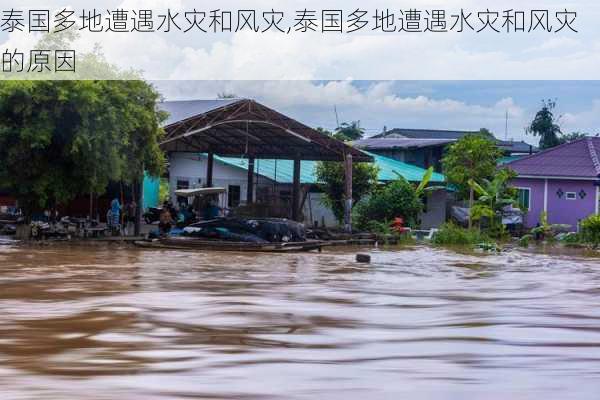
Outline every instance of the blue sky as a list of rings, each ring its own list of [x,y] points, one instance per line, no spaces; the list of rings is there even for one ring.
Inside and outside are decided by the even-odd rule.
[[[483,127],[490,129],[500,138],[505,138],[506,112],[508,112],[508,138],[535,143],[537,139],[525,134],[525,128],[540,108],[542,99],[552,99],[557,101],[556,115],[560,125],[565,133],[580,131],[592,134],[600,133],[600,81],[159,81],[154,83],[167,100],[214,98],[220,93],[225,92],[255,99],[313,126],[335,128],[334,105],[341,121],[359,120],[369,135],[377,133],[386,127],[476,130]]]

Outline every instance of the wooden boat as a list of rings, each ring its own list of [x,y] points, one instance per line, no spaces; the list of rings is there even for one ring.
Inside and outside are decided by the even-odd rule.
[[[183,237],[173,237],[167,238],[134,242],[135,245],[143,248],[173,250],[195,250],[218,251],[251,252],[276,252],[280,253],[305,252],[319,250],[328,245],[328,243],[321,241],[310,240],[303,242],[273,243],[262,243],[240,242],[213,240],[204,240],[195,238]]]

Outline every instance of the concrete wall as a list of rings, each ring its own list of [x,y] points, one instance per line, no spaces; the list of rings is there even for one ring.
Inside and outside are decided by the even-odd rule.
[[[426,229],[437,228],[445,222],[446,216],[448,192],[445,190],[436,190],[429,194],[428,193],[427,204],[425,211],[421,216],[421,229]]]
[[[592,181],[577,180],[516,178],[512,182],[513,187],[528,188],[531,190],[530,195],[530,209],[525,218],[525,226],[529,228],[535,227],[539,222],[540,213],[546,210],[548,214],[548,222],[554,224],[570,224],[573,231],[577,230],[579,221],[591,215],[596,213],[597,192],[597,188]],[[566,196],[567,191],[576,193],[576,200],[568,200]],[[560,198],[557,193],[559,189],[564,193]],[[581,198],[579,194],[581,191],[585,192],[585,197]],[[547,190],[547,197],[543,196]]]
[[[186,180],[190,183],[190,188],[201,187],[206,184],[207,159],[199,156],[197,153],[173,153],[169,158],[169,177],[170,197],[173,202],[177,199],[173,192],[177,189],[177,180]],[[230,185],[240,186],[240,197],[242,202],[246,202],[247,186],[247,174],[245,170],[227,165],[219,162],[215,160],[213,167],[213,186],[226,188]],[[227,204],[228,198],[228,192],[225,197],[225,204]]]

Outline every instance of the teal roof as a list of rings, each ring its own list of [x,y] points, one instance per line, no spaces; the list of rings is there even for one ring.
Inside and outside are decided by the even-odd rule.
[[[367,152],[365,152],[374,158],[374,163],[379,167],[379,174],[378,179],[383,182],[397,179],[397,173],[404,177],[407,180],[411,182],[421,182],[426,171],[426,170],[415,165],[409,164],[387,157]],[[432,183],[441,183],[445,182],[445,176],[442,174],[434,172],[430,181]]]
[[[366,152],[374,158],[374,162],[379,169],[378,179],[382,182],[391,181],[397,179],[396,172],[409,181],[414,182],[420,182],[426,171],[425,169],[390,158]],[[280,183],[293,183],[293,160],[285,160],[257,159],[255,163],[255,173]],[[315,171],[316,165],[316,161],[301,161],[301,172],[300,179],[301,183],[312,184],[317,183]],[[223,157],[215,156],[215,159],[225,164],[240,168],[246,170],[248,169],[248,160],[241,158]],[[445,176],[438,173],[434,173],[431,179],[430,183],[441,183],[445,182]]]
[[[502,157],[498,160],[498,164],[501,165],[503,165],[509,163],[513,161],[518,160],[524,157],[526,155],[511,155],[513,156],[508,156]]]

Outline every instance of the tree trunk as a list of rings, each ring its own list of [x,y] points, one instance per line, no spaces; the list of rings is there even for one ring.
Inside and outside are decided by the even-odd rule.
[[[471,212],[473,207],[474,199],[474,193],[473,188],[470,188],[469,193],[469,207],[468,224],[468,228],[471,229],[472,227],[472,221]]]

